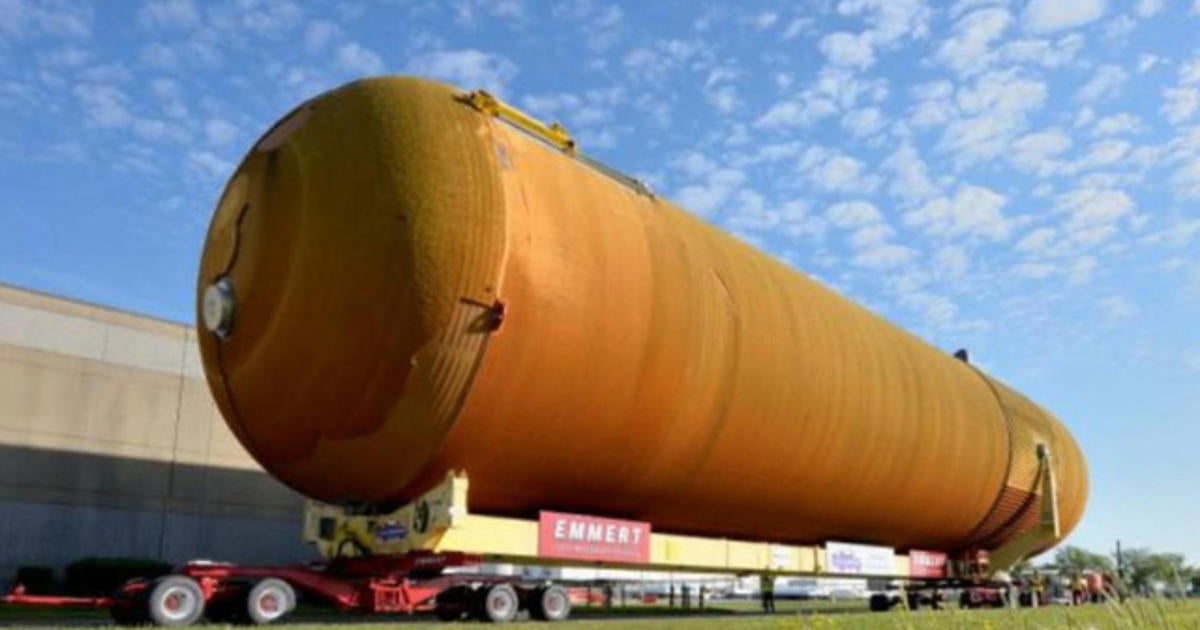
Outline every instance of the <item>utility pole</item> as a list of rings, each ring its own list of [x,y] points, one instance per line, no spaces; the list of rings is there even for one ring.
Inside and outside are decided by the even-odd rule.
[[[1116,542],[1116,554],[1117,574],[1119,579],[1123,582],[1125,577],[1121,545],[1119,538]]]

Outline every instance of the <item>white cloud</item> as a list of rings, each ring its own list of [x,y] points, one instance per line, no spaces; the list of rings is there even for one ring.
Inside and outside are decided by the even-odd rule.
[[[1112,295],[1101,299],[1099,304],[1101,312],[1106,320],[1113,323],[1131,319],[1138,315],[1140,310],[1136,304],[1124,296],[1118,295]]]
[[[414,58],[406,67],[406,72],[430,77],[446,81],[465,89],[482,88],[498,94],[503,93],[505,86],[517,75],[518,67],[506,57],[473,49],[462,50],[431,52]]]
[[[700,153],[692,151],[680,156],[671,162],[671,167],[686,176],[687,183],[678,189],[675,199],[681,207],[703,217],[710,217],[720,210],[725,209],[740,191],[747,181],[745,173],[740,170],[719,165]],[[756,201],[748,197],[742,197],[743,204],[761,204],[761,197]]]
[[[1026,7],[1023,17],[1026,28],[1034,32],[1042,33],[1077,27],[1099,19],[1105,12],[1106,0],[1031,0]]]
[[[116,86],[101,84],[82,84],[76,86],[73,91],[82,109],[88,124],[103,128],[120,128],[128,125],[134,120],[127,107],[129,99],[125,93]]]
[[[92,53],[85,49],[72,45],[68,45],[45,53],[39,53],[38,56],[39,63],[45,66],[57,68],[78,68],[88,63],[93,58]]]
[[[874,269],[890,269],[902,266],[912,261],[916,256],[917,252],[912,248],[892,243],[871,244],[871,245],[857,252],[852,259],[853,265]]]
[[[1094,135],[1101,136],[1121,135],[1138,132],[1141,128],[1141,120],[1137,116],[1124,112],[1100,118],[1096,121],[1091,130]]]
[[[454,8],[455,12],[455,21],[461,25],[471,26],[479,22],[481,17],[487,17],[514,22],[520,22],[526,18],[524,7],[520,0],[458,0]]]
[[[845,67],[866,68],[874,64],[877,49],[890,47],[902,38],[920,39],[927,35],[932,12],[923,0],[841,0],[837,4],[837,12],[843,16],[862,16],[869,29],[856,33],[841,31],[831,33],[822,38],[819,46],[832,65]]]
[[[966,15],[955,23],[951,36],[942,43],[935,56],[937,60],[960,73],[981,69],[986,63],[987,54],[993,42],[999,40],[1013,21],[1011,14],[1004,8],[993,7],[977,10]]]
[[[837,6],[838,12],[844,16],[862,15],[869,26],[872,39],[879,45],[887,45],[905,37],[919,39],[928,35],[932,12],[923,0],[840,0]]]
[[[1162,107],[1162,113],[1172,124],[1178,124],[1192,117],[1200,107],[1200,89],[1192,87],[1182,87],[1178,88],[1167,88],[1164,92],[1164,103]]]
[[[784,31],[782,36],[785,41],[793,39],[809,30],[813,27],[814,21],[810,18],[794,18],[788,25]]]
[[[834,226],[845,229],[853,229],[880,224],[882,220],[882,215],[874,205],[865,201],[849,201],[841,202],[832,205],[826,210],[825,217]]]
[[[199,24],[199,14],[194,4],[189,0],[153,0],[144,4],[138,11],[138,22],[147,28],[157,28],[169,30],[186,30]]]
[[[1054,228],[1043,227],[1032,230],[1016,244],[1016,250],[1022,252],[1041,255],[1045,255],[1051,253],[1057,237],[1057,232]]]
[[[622,9],[617,4],[607,4],[593,0],[568,0],[554,4],[552,15],[556,18],[572,21],[578,26],[581,36],[589,49],[599,52],[606,51],[618,43],[623,36],[624,24],[624,15]]]
[[[821,190],[831,192],[856,193],[871,193],[879,186],[879,178],[867,173],[865,163],[857,159],[844,155],[834,155],[807,170],[809,178],[813,185]]]
[[[731,204],[730,209],[725,215],[724,224],[734,231],[763,232],[781,233],[790,236],[820,236],[824,230],[824,220],[809,214],[807,204],[798,200],[789,201],[779,206],[769,206],[761,194],[747,190],[740,190]]]
[[[169,70],[177,68],[179,64],[179,59],[175,49],[162,43],[154,42],[143,47],[140,52],[140,58],[142,62],[151,67],[161,69]]]
[[[861,109],[853,110],[845,114],[842,119],[842,126],[849,131],[853,136],[861,138],[876,134],[885,125],[885,118],[881,110],[877,107],[868,107]]]
[[[1055,174],[1062,167],[1058,157],[1070,149],[1073,143],[1069,136],[1057,128],[1045,131],[1028,134],[1013,142],[1008,156],[1011,163],[1018,169],[1034,173],[1041,177],[1047,177]]]
[[[212,118],[207,121],[205,125],[205,135],[208,142],[213,145],[220,146],[225,146],[233,142],[239,137],[240,131],[238,127],[223,119],[217,118]]]
[[[1132,145],[1127,140],[1112,138],[1104,138],[1093,143],[1086,154],[1072,163],[1065,169],[1068,174],[1074,174],[1098,168],[1110,166],[1118,163],[1129,155]]]
[[[676,39],[656,40],[652,46],[636,48],[625,55],[623,62],[626,72],[633,78],[639,81],[656,84],[665,80],[672,72],[685,67],[693,60],[701,56],[708,56],[710,52],[699,42]]]
[[[45,35],[83,39],[90,37],[92,33],[93,12],[89,6],[78,3],[27,2],[23,0],[6,0],[0,3],[0,39],[4,36],[21,39]]]
[[[1148,18],[1160,12],[1164,6],[1164,0],[1138,0],[1133,12],[1140,18]]]
[[[770,11],[764,11],[743,18],[741,22],[756,31],[764,31],[771,28],[778,22],[779,18],[778,14]]]
[[[1065,270],[1068,284],[1074,286],[1079,286],[1087,284],[1091,281],[1098,264],[1094,256],[1081,256],[1068,265]]]
[[[289,32],[301,23],[303,11],[297,4],[288,0],[238,0],[235,12],[223,17],[220,21],[246,30],[258,36],[273,38],[277,38]]]
[[[842,111],[849,111],[863,103],[878,104],[888,96],[887,81],[880,79],[864,80],[856,77],[852,72],[839,68],[823,68],[813,82],[792,99],[776,102],[754,122],[754,127],[762,129],[780,129],[790,127],[807,127]]]
[[[1063,228],[1066,237],[1079,247],[1086,248],[1092,247],[1106,241],[1119,232],[1119,221],[1133,217],[1135,209],[1134,201],[1123,191],[1109,188],[1080,187],[1061,195],[1057,199],[1057,210],[1067,215]]]
[[[973,185],[964,185],[959,187],[953,197],[941,197],[928,202],[919,208],[903,215],[905,225],[922,228],[927,234],[939,236],[964,236],[985,238],[997,241],[1008,239],[1012,228],[1010,220],[1003,214],[1002,209],[1008,201],[1006,197],[985,187]]]
[[[970,258],[965,248],[954,245],[942,246],[934,255],[933,260],[935,269],[940,277],[951,280],[959,279],[966,273],[970,265]]]
[[[906,264],[915,258],[917,252],[911,248],[889,242],[895,231],[885,222],[881,213],[873,204],[865,201],[847,201],[833,204],[826,209],[825,218],[828,222],[838,228],[849,232],[848,243],[854,251],[851,262],[856,266],[874,269],[890,269]]]
[[[1121,88],[1128,78],[1128,74],[1120,67],[1112,64],[1101,66],[1092,78],[1078,92],[1078,98],[1085,102],[1093,102],[1118,96]]]
[[[958,307],[952,300],[945,296],[926,291],[900,292],[898,299],[902,305],[918,313],[924,319],[926,324],[935,328],[942,329],[953,328],[958,314]]]
[[[1178,124],[1192,117],[1200,107],[1200,54],[1183,63],[1180,68],[1178,86],[1167,88],[1163,91],[1164,101],[1161,112],[1171,123]]]
[[[1183,248],[1190,244],[1200,233],[1200,218],[1190,220],[1177,220],[1168,226],[1142,236],[1139,240],[1142,244],[1153,246],[1163,246],[1173,248]],[[1196,182],[1200,186],[1200,179]]]
[[[1016,70],[990,72],[980,75],[972,86],[961,88],[955,94],[956,113],[946,126],[938,143],[938,147],[954,155],[958,165],[963,166],[1000,157],[1018,133],[1026,127],[1028,116],[1042,106],[1049,91],[1044,82],[1024,77]]]
[[[1186,162],[1173,173],[1170,180],[1175,196],[1181,199],[1200,199],[1200,159],[1195,158]]]
[[[839,66],[853,67],[864,69],[873,65],[875,61],[874,48],[869,36],[865,33],[834,32],[823,37],[820,42],[820,49],[832,65]]]
[[[939,190],[929,178],[927,166],[913,146],[907,143],[902,145],[886,158],[881,165],[883,171],[891,174],[891,180],[887,190],[891,195],[911,203],[922,201],[937,194]]]
[[[911,90],[915,104],[908,120],[909,124],[919,128],[927,128],[941,125],[947,122],[954,116],[956,109],[951,98],[954,92],[954,84],[948,81],[941,80],[916,85]]]
[[[211,180],[217,181],[227,178],[234,168],[234,164],[230,161],[222,158],[210,151],[193,151],[188,154],[189,166],[202,177]]]
[[[715,109],[721,113],[728,114],[739,108],[742,102],[736,86],[732,83],[738,76],[738,71],[728,68],[717,68],[709,72],[704,84],[704,93],[706,101]]]
[[[1009,41],[1000,48],[993,61],[1020,64],[1038,65],[1047,68],[1057,68],[1066,66],[1072,63],[1084,47],[1086,39],[1080,33],[1069,33],[1055,40],[1037,39],[1026,39]]]
[[[385,67],[383,60],[378,54],[355,42],[347,42],[337,49],[336,60],[339,67],[346,71],[359,76],[371,76],[383,74]]]
[[[342,31],[340,27],[331,22],[323,20],[314,20],[309,22],[305,32],[305,44],[307,49],[311,52],[315,53],[323,51],[326,47],[342,35]]]

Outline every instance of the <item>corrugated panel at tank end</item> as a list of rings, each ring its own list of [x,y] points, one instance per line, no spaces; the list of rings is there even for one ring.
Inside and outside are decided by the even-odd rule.
[[[980,373],[992,387],[1003,410],[1009,429],[1010,459],[1007,477],[993,508],[971,538],[970,547],[993,549],[1037,525],[1040,515],[1042,494],[1037,486],[1042,467],[1038,454],[1038,445],[1045,445],[1052,460],[1056,479],[1061,530],[1061,537],[1065,538],[1079,521],[1086,501],[1086,468],[1079,450],[1073,439],[1054,417],[1022,395],[996,380]]]

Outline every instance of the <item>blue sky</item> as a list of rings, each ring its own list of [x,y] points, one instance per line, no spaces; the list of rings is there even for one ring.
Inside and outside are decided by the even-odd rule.
[[[224,179],[258,133],[301,100],[365,74],[420,74],[468,88],[487,87],[539,116],[563,120],[586,152],[650,182],[657,191],[947,350],[968,346],[975,361],[1060,415],[1080,441],[1091,467],[1092,496],[1074,543],[1109,551],[1115,541],[1180,551],[1200,563],[1200,455],[1200,77],[1200,0],[989,1],[859,0],[748,3],[467,0],[444,2],[135,1],[98,3],[0,0],[0,281],[181,321],[191,321],[195,266],[209,214]]]

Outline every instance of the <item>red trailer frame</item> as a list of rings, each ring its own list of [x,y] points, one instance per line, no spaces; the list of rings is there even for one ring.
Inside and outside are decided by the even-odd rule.
[[[565,588],[547,583],[531,584],[506,576],[449,573],[445,570],[480,564],[481,557],[462,553],[413,552],[402,556],[374,556],[338,559],[327,563],[279,567],[197,562],[185,564],[173,574],[156,579],[136,579],[126,583],[111,597],[64,597],[26,594],[20,584],[0,599],[0,603],[44,607],[77,607],[108,608],[119,624],[137,625],[147,623],[171,627],[189,626],[205,617],[213,621],[264,624],[280,620],[294,609],[298,592],[333,606],[338,611],[374,614],[409,614],[434,611],[443,620],[479,619],[498,622],[510,621],[526,609],[534,619],[558,621],[570,615],[570,601]]]

